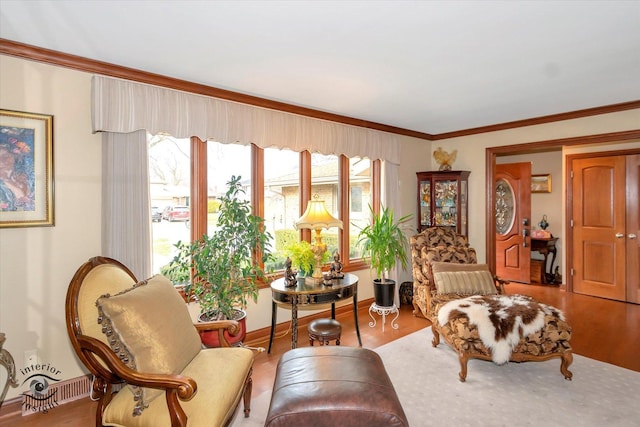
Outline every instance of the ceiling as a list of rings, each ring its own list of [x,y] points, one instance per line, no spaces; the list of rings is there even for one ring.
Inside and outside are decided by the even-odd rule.
[[[640,100],[640,1],[222,1],[28,1],[0,0],[0,37],[6,39],[232,91],[429,134],[437,134]]]

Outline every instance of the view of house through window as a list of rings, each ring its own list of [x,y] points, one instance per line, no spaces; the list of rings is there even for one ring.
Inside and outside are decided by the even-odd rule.
[[[300,198],[300,154],[291,150],[267,148],[264,152],[264,217],[266,230],[272,235],[273,239],[271,247],[273,259],[269,265],[265,265],[267,271],[283,269],[287,255],[286,246],[291,242],[299,241],[299,233],[295,228],[295,222],[300,216],[299,208]]]
[[[312,153],[311,158],[311,197],[324,201],[328,212],[336,218],[344,220],[339,213],[339,181],[338,176],[339,164],[339,160],[338,156],[332,155],[324,155],[316,153]],[[339,244],[338,240],[339,228],[332,228],[327,230],[322,229],[322,237],[323,241],[327,246],[327,250],[330,255],[339,250]]]
[[[218,211],[220,204],[219,199],[227,192],[227,184],[233,175],[242,177],[241,183],[245,192],[244,196],[246,200],[251,200],[251,179],[252,175],[251,170],[251,146],[235,144],[224,144],[213,141],[207,141],[207,231],[210,236],[215,230],[217,225]]]
[[[283,269],[287,254],[287,245],[300,239],[300,232],[295,229],[295,223],[301,214],[301,154],[290,150],[270,148],[262,150],[249,145],[229,144],[206,141],[207,202],[206,211],[206,230],[211,235],[216,229],[221,197],[227,190],[227,184],[233,175],[241,177],[246,199],[251,201],[254,191],[256,200],[261,200],[261,212],[255,212],[265,219],[265,227],[272,237],[271,245],[272,259],[265,266],[265,271],[275,271]],[[153,273],[161,273],[174,256],[176,243],[190,241],[192,209],[203,212],[202,207],[194,207],[190,200],[191,188],[191,141],[187,138],[180,139],[165,135],[148,135],[150,191],[152,208],[151,217],[153,224]],[[311,182],[305,184],[311,188],[311,196],[324,201],[327,209],[333,216],[342,220],[344,229],[342,235],[348,242],[349,254],[341,254],[343,262],[358,261],[360,256],[355,244],[360,227],[365,226],[369,219],[369,205],[371,201],[371,163],[370,159],[311,153]],[[323,240],[327,245],[328,257],[342,246],[339,241],[340,234],[337,228],[322,231]],[[254,189],[252,175],[259,170],[263,171],[264,188]],[[345,170],[348,164],[348,182],[340,182],[339,170]],[[253,170],[256,161],[252,159],[252,153],[258,153],[261,166]],[[346,197],[341,196],[340,188],[345,188]]]
[[[361,251],[356,247],[357,238],[359,231],[369,223],[370,215],[369,205],[371,204],[371,163],[370,159],[354,157],[349,159],[349,189],[350,195],[349,218],[349,257],[353,259],[361,257]]]

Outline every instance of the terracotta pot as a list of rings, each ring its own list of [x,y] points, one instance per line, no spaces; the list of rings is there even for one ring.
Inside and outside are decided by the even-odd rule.
[[[225,331],[224,336],[231,346],[236,346],[241,344],[246,335],[246,312],[238,309],[236,311],[237,316],[233,320],[239,321],[240,327],[240,332],[236,335],[232,335]],[[221,347],[218,335],[218,331],[207,331],[205,332],[199,332],[202,342],[205,346],[210,348],[215,347]],[[202,313],[199,317],[199,321],[206,321],[206,316]]]
[[[394,299],[396,281],[387,278],[384,282],[380,279],[374,279],[374,294],[375,304],[382,307],[390,307],[394,305]]]

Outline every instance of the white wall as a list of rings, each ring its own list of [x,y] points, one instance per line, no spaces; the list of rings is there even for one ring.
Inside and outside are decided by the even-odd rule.
[[[24,368],[24,351],[37,349],[41,360],[51,364],[61,371],[65,379],[81,375],[80,365],[68,341],[64,317],[65,298],[67,286],[77,267],[91,256],[99,254],[101,245],[101,136],[91,134],[90,109],[90,75],[0,55],[0,108],[53,115],[55,227],[0,229],[0,330],[8,336],[4,347],[12,353],[18,368]],[[8,391],[7,398],[11,398],[28,389],[27,385]]]

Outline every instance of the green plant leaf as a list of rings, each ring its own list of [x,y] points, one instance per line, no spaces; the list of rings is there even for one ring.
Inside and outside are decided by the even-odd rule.
[[[360,230],[356,244],[359,246],[363,258],[375,272],[377,279],[385,279],[385,273],[395,266],[396,262],[400,261],[402,268],[406,270],[408,257],[408,240],[401,227],[408,222],[412,216],[411,214],[403,216],[396,221],[392,210],[381,205],[380,215],[376,215],[373,207],[369,205],[371,217],[371,223]],[[359,228],[355,223],[353,225]]]
[[[241,197],[245,192],[241,185],[241,176],[232,176],[228,184],[228,189],[220,201],[218,226],[212,235],[205,234],[199,239],[190,243],[177,242],[177,253],[171,263],[174,272],[183,276],[185,271],[192,272],[192,290],[200,304],[202,313],[221,313],[227,318],[231,318],[233,310],[238,307],[245,308],[249,300],[258,301],[258,283],[264,279],[264,271],[254,255],[260,253],[264,262],[270,258],[270,234],[264,230],[263,219],[252,214],[250,203]]]

